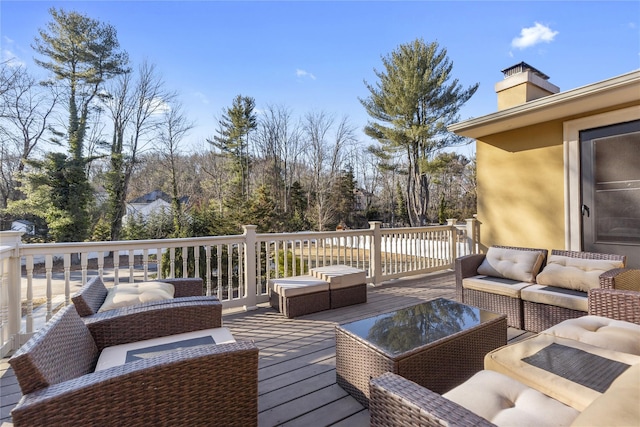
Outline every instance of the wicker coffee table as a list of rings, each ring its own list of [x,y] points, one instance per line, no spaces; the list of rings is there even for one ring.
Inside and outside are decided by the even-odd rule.
[[[393,372],[438,393],[443,393],[465,381],[476,372],[483,369],[483,360],[486,353],[507,343],[507,325],[506,316],[487,311],[446,299],[440,298],[407,308],[336,326],[336,371],[337,383],[367,408],[369,397],[369,380],[386,372]]]

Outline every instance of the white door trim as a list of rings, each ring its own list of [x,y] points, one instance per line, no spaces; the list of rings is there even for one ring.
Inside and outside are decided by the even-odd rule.
[[[640,119],[640,106],[633,106],[627,108],[568,121],[563,123],[564,174],[565,226],[565,242],[566,250],[573,250],[578,251],[582,250],[581,192],[580,161],[580,131],[595,128],[631,121]]]

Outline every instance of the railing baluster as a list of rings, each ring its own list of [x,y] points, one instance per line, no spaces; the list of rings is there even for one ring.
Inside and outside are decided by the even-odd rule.
[[[63,257],[64,279],[64,287],[65,305],[69,305],[71,301],[70,296],[70,282],[71,260],[71,254],[65,253]]]
[[[28,255],[26,258],[26,263],[25,263],[27,279],[26,303],[26,332],[29,333],[33,332],[33,279],[34,263],[34,259],[33,255]]]
[[[119,265],[120,251],[115,249],[112,253],[113,266],[114,282],[114,286],[117,286],[119,283]]]
[[[200,246],[195,244],[194,249],[194,277],[199,278],[200,276],[200,271],[199,267],[200,261]]]
[[[211,279],[212,275],[211,266],[211,245],[206,245],[205,247],[206,269],[206,277],[205,281],[206,287],[206,295],[212,295],[212,288]]]
[[[156,248],[156,277],[157,279],[161,279],[163,278],[162,269],[162,250],[160,247]]]
[[[97,263],[98,267],[98,274],[101,280],[104,281],[104,252],[99,250],[98,255]]]
[[[85,284],[87,282],[88,272],[87,273],[88,267],[88,253],[86,252],[82,252],[81,255],[81,286]]]
[[[46,288],[46,321],[50,320],[52,313],[52,274],[53,258],[51,254],[47,254],[45,257],[45,266]]]
[[[181,249],[182,253],[182,277],[184,278],[188,277],[188,247],[184,245]]]
[[[143,265],[143,281],[148,281],[148,273],[149,255],[149,251],[146,247],[143,251],[143,257],[142,261]]]
[[[129,250],[128,253],[129,279],[129,283],[131,283],[135,282],[134,274],[135,272],[134,266],[135,264],[135,253],[133,250]]]

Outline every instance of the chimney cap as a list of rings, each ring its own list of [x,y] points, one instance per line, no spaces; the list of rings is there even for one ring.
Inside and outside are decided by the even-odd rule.
[[[527,71],[530,71],[537,75],[544,80],[548,80],[550,77],[535,68],[524,62],[520,62],[520,63],[504,69],[500,71],[504,74],[505,78],[512,76],[512,75]]]

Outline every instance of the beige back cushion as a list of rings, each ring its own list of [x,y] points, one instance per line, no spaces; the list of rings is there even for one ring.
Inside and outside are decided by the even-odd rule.
[[[534,282],[535,277],[539,270],[544,259],[544,254],[539,251],[520,250],[504,248],[490,247],[487,252],[484,260],[477,270],[478,274],[495,277],[499,277],[526,282]]]
[[[123,284],[115,286],[110,289],[104,302],[98,311],[103,312],[109,310],[148,302],[172,299],[175,293],[175,289],[173,285],[169,283],[156,281],[144,282],[127,284]]]
[[[553,286],[582,291],[587,293],[590,289],[599,288],[599,276],[608,270],[624,267],[623,262],[619,260],[600,260],[576,258],[558,255],[551,255],[545,267],[536,278],[537,283],[541,285]]]

